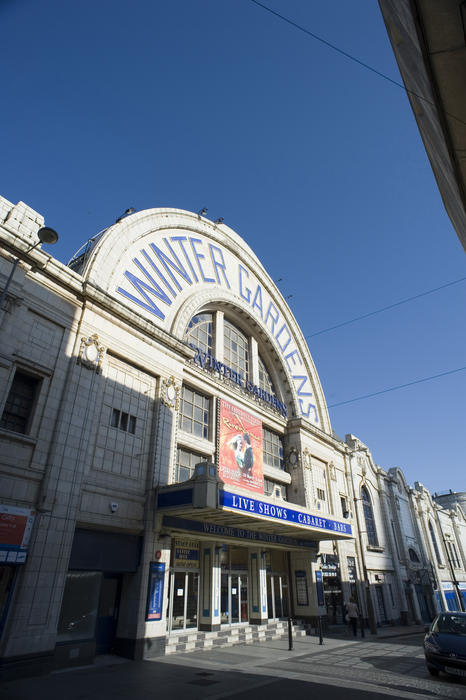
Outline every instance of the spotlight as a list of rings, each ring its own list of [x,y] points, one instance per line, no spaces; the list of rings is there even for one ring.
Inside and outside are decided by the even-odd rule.
[[[224,219],[223,217],[220,217],[213,223],[217,224],[215,225],[223,223]]]
[[[205,216],[208,210],[206,207],[204,207],[198,212],[198,216],[200,217]]]

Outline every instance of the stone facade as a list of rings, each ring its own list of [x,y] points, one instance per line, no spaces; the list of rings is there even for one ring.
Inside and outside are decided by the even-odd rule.
[[[43,218],[21,202],[15,206],[0,197],[1,227],[0,286],[4,289],[0,311],[0,525],[0,653],[4,675],[47,671],[53,667],[87,662],[100,653],[111,651],[135,659],[163,654],[172,640],[188,630],[232,632],[239,625],[262,625],[290,616],[308,623],[344,624],[344,605],[352,596],[358,601],[362,619],[370,626],[428,620],[440,609],[459,605],[465,594],[466,519],[460,504],[444,508],[418,483],[409,488],[400,469],[383,470],[374,463],[370,450],[352,434],[343,441],[333,434],[318,374],[298,325],[280,293],[253,252],[235,232],[195,214],[173,209],[154,209],[129,215],[93,239],[65,266],[36,244]]]

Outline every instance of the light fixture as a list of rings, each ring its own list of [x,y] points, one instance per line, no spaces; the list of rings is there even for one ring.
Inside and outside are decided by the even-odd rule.
[[[223,217],[220,217],[213,223],[217,224],[215,225],[223,223],[224,219]]]
[[[26,255],[42,243],[47,244],[55,244],[58,240],[58,235],[56,231],[49,227],[41,227],[37,233],[39,240],[25,251],[24,251]],[[1,310],[3,302],[7,294],[8,289],[18,264],[19,264],[20,258],[15,258],[9,276],[0,296],[0,310]]]
[[[206,207],[204,207],[198,212],[198,216],[200,217],[205,216],[208,210]]]

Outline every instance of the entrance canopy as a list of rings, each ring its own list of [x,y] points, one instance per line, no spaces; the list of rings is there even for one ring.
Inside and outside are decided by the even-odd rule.
[[[187,481],[158,489],[158,513],[163,515],[161,530],[170,530],[188,531],[207,538],[242,540],[243,544],[251,544],[315,549],[321,540],[353,539],[351,524],[344,520],[337,520],[322,516],[298,505],[275,501],[263,495],[251,495],[238,489],[232,490],[218,478],[215,465],[204,463],[196,465],[194,476]]]

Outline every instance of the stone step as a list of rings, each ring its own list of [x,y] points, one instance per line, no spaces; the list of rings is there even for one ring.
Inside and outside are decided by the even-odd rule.
[[[288,636],[288,624],[286,620],[270,623],[266,626],[246,625],[224,629],[214,632],[185,631],[178,635],[174,634],[168,639],[165,654],[182,653],[191,651],[234,646],[240,644],[259,643]],[[298,623],[293,625],[293,637],[303,637],[307,634],[305,626]]]

